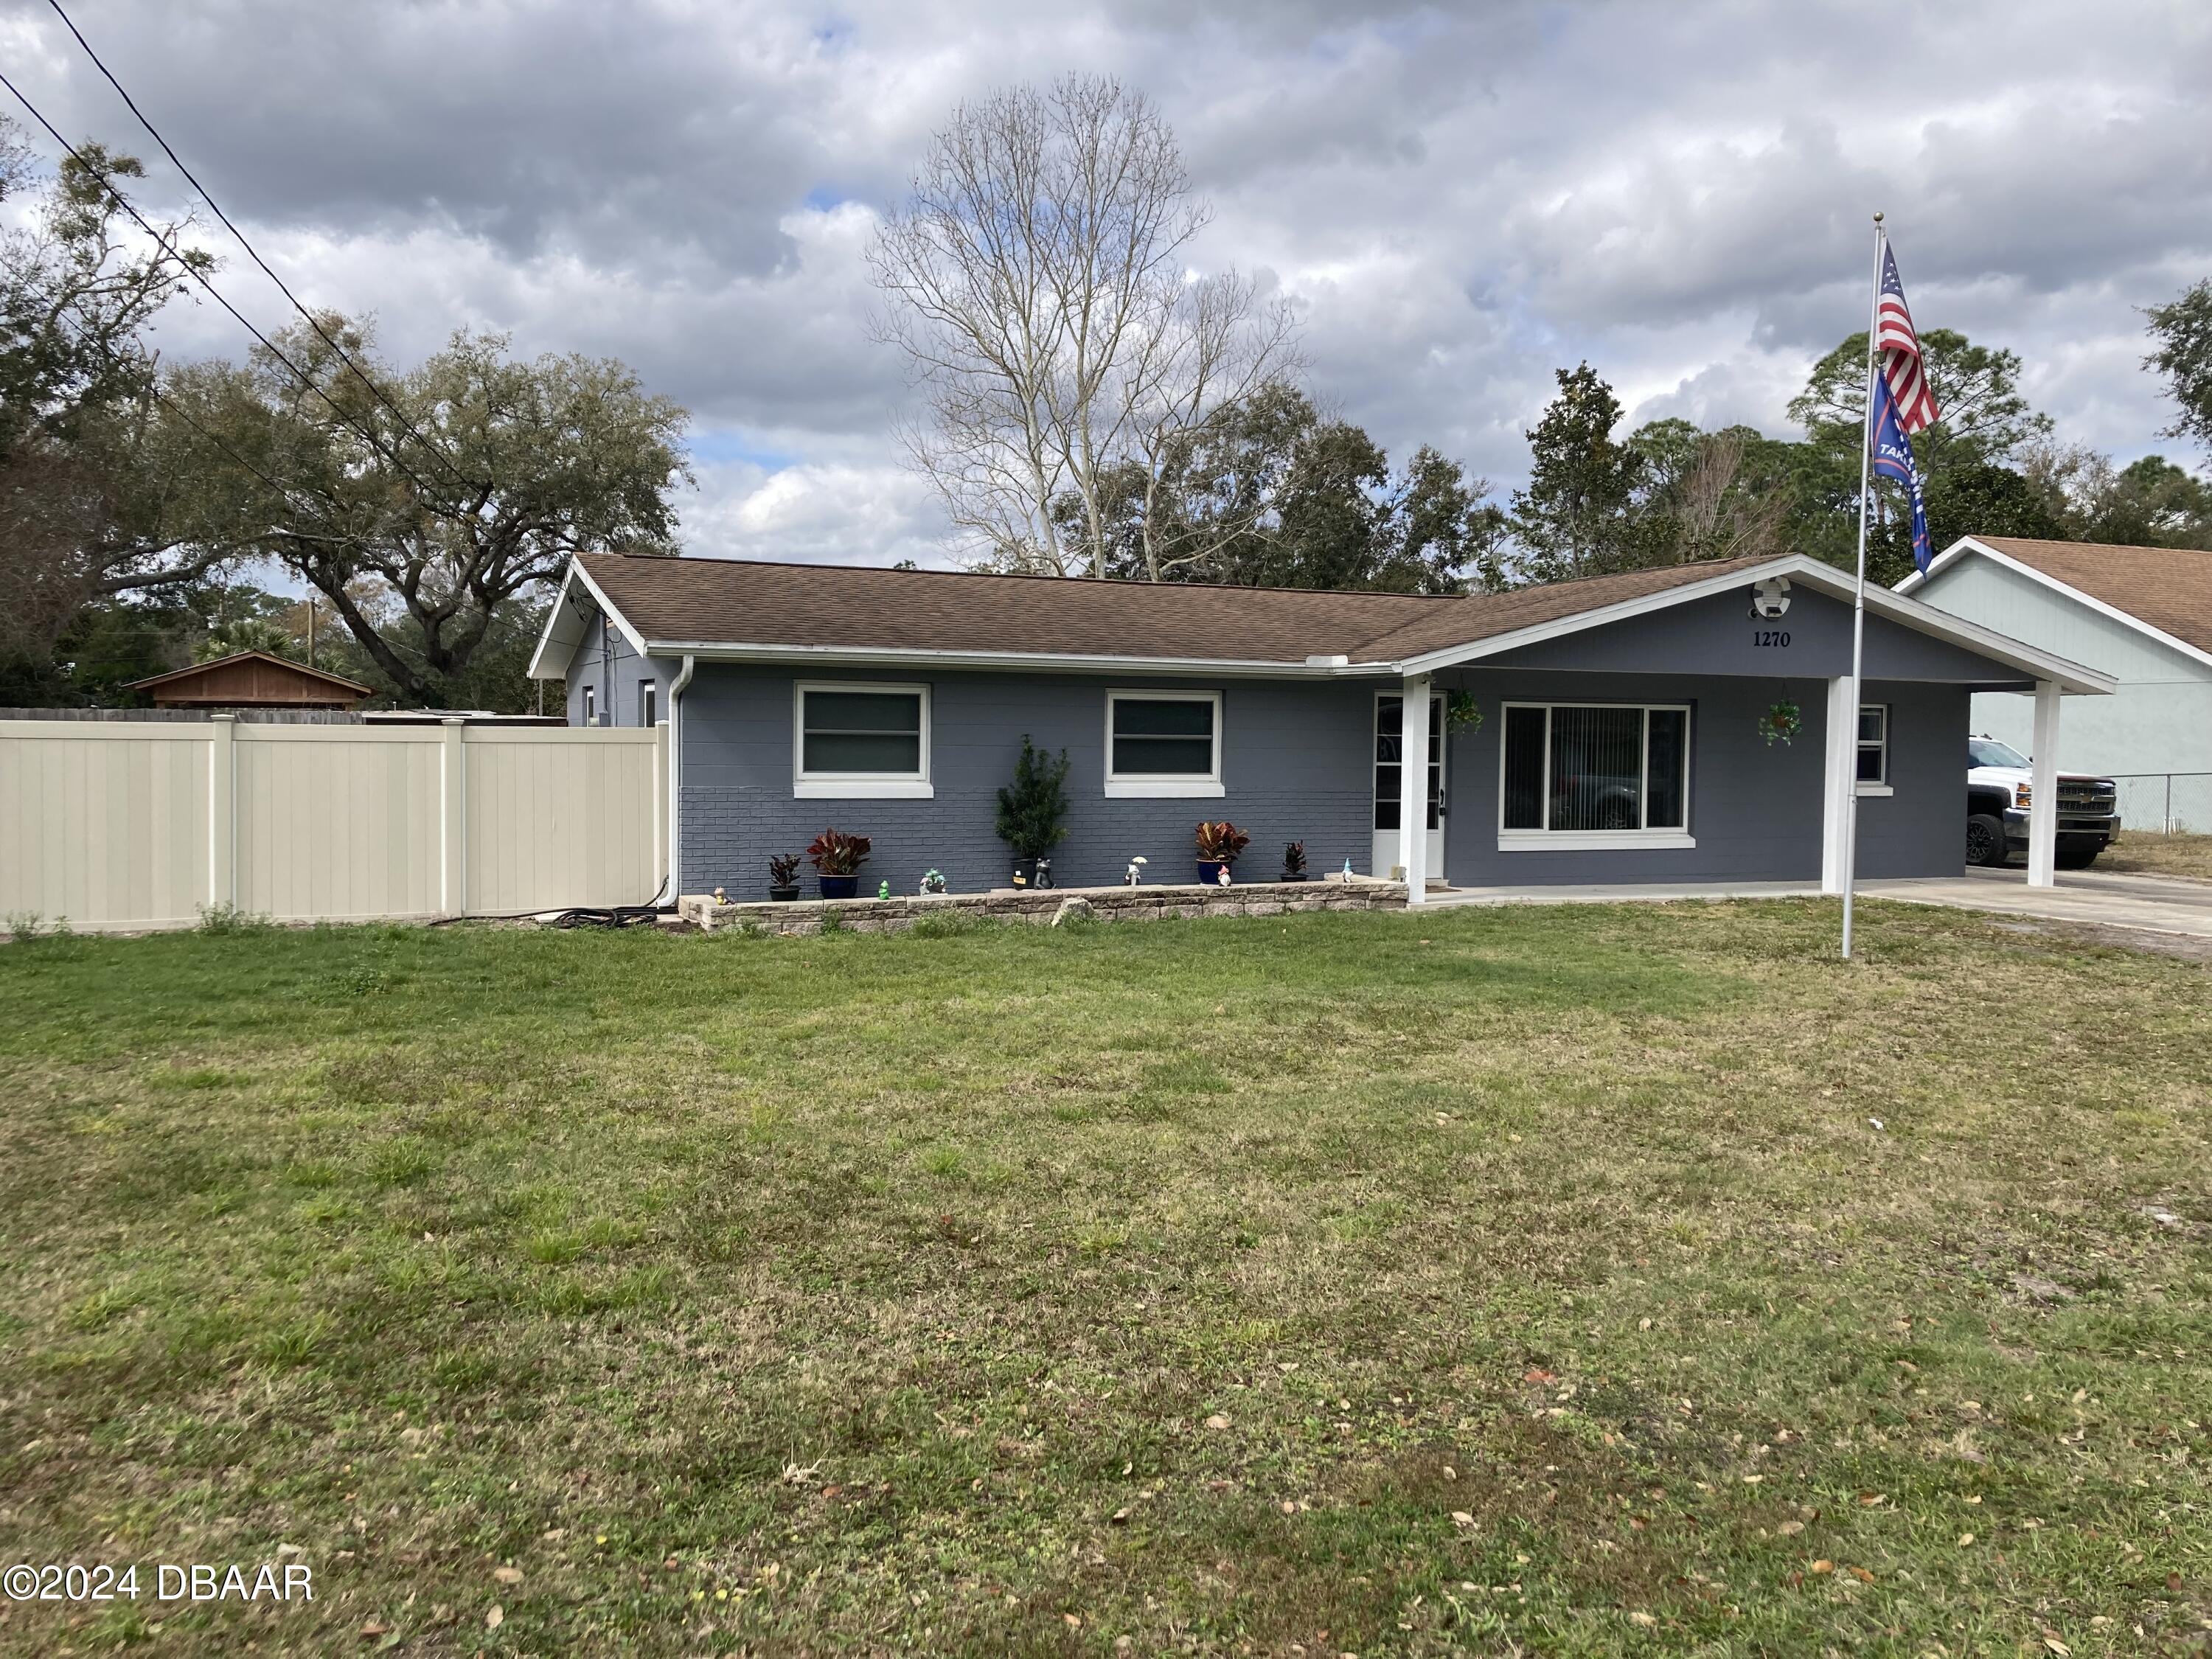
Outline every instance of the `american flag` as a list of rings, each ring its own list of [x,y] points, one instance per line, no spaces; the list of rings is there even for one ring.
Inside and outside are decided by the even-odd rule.
[[[1881,370],[1894,398],[1904,434],[1910,434],[1923,429],[1941,418],[1928,383],[1919,346],[1892,251],[1884,240],[1881,283],[1876,307],[1875,348],[1881,352]]]

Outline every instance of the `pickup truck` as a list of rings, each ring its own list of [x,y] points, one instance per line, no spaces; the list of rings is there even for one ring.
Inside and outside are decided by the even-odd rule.
[[[1966,860],[1969,865],[1998,866],[2027,852],[2033,781],[2031,762],[2007,744],[1985,735],[1969,738]],[[2086,869],[2119,833],[2116,783],[2112,779],[2063,772],[2057,775],[2057,832],[2054,862],[2059,869]]]

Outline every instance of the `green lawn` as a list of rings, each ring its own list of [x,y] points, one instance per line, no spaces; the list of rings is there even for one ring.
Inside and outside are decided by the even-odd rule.
[[[1785,904],[1482,910],[800,939],[391,927],[1,945],[0,1559],[311,1564],[319,1599],[285,1609],[0,1607],[0,1650],[95,1652],[150,1632],[158,1652],[1006,1653],[1867,1652],[1916,1655],[2203,1651],[2212,1627],[2212,969],[1916,907],[1864,906],[1861,963],[1832,961],[1833,907]]]

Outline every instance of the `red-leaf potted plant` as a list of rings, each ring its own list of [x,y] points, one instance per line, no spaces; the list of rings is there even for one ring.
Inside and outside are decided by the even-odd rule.
[[[1229,822],[1200,822],[1195,833],[1198,879],[1207,885],[1218,885],[1222,872],[1231,865],[1249,844],[1250,836]]]
[[[866,861],[872,847],[870,837],[844,834],[830,827],[820,834],[810,845],[805,854],[817,871],[821,896],[824,899],[850,899],[856,895],[859,867]]]

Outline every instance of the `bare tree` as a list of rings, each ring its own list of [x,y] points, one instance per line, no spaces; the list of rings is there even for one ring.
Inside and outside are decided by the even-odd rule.
[[[1263,301],[1256,283],[1233,272],[1193,276],[1185,253],[1209,213],[1195,200],[1173,135],[1150,101],[1108,78],[1069,76],[1045,92],[1023,86],[959,109],[933,143],[907,203],[886,217],[869,255],[874,279],[889,298],[878,335],[901,348],[927,396],[926,413],[902,433],[912,462],[933,482],[956,526],[1000,568],[1093,575],[1104,572],[1118,490],[1133,466],[1155,483],[1140,493],[1147,514],[1158,502],[1157,480],[1187,433],[1291,365],[1293,318],[1284,302]]]
[[[1741,427],[1704,435],[1698,445],[1691,467],[1677,486],[1674,507],[1676,556],[1683,562],[1780,554],[1782,529],[1790,501],[1782,489],[1747,489],[1743,475],[1749,433]]]

